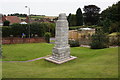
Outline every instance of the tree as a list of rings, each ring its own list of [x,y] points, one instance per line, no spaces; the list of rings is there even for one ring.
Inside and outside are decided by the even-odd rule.
[[[86,25],[97,25],[97,24],[99,20],[99,16],[100,8],[95,5],[87,5],[89,6],[84,6],[84,10],[83,8],[84,12],[84,21]]]
[[[109,29],[104,32],[109,32],[111,32],[109,33],[116,32],[120,32],[120,28],[119,30],[120,26],[120,23],[119,25],[120,19],[119,20],[120,17],[120,0],[118,3],[114,4],[110,7],[109,7],[103,11],[102,10],[101,17],[101,22],[104,22],[102,23],[104,30],[107,29]]]
[[[114,22],[116,23],[111,23],[111,24],[109,29],[110,33],[115,32],[120,32],[120,22]]]
[[[10,21],[7,20],[3,22],[3,26],[9,26],[10,25]]]
[[[79,26],[83,25],[83,17],[82,12],[80,8],[78,8],[76,12],[76,25]]]
[[[70,25],[71,18],[70,20],[71,14],[72,13],[70,13],[67,18],[69,25],[70,27],[71,23]]]
[[[92,49],[100,49],[109,47],[109,39],[106,34],[103,33],[101,29],[96,29],[96,33],[93,35],[92,36],[90,45]]]
[[[114,4],[110,7],[109,7],[103,11],[102,12],[101,14],[102,20],[109,19],[113,22],[120,21],[119,17],[120,19],[120,0],[118,3]]]
[[[76,15],[72,14],[69,14],[68,19],[67,17],[69,24],[69,26],[76,26]]]
[[[8,14],[8,16],[13,16],[22,17],[26,17],[27,15],[28,14],[23,14],[15,13],[13,14]]]
[[[103,19],[102,25],[103,23],[102,28],[103,32],[105,33],[109,33],[109,29],[111,24],[111,20],[109,19],[105,19],[104,21]]]

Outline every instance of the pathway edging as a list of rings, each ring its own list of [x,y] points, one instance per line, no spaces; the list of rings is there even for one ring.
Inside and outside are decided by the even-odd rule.
[[[50,56],[51,55],[47,55],[49,56],[41,57],[35,59],[24,61],[0,61],[1,62],[30,62],[38,60],[43,59]]]

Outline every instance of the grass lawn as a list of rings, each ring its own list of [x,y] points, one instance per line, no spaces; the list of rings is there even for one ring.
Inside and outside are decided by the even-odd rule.
[[[52,50],[51,52],[53,46],[55,46],[50,44],[44,43],[35,43],[33,44],[21,44],[7,45],[3,45],[3,61],[24,61],[37,58],[39,57],[46,56],[50,54],[52,54]]]
[[[0,62],[0,79],[2,79],[2,62]],[[0,59],[1,61],[1,57]]]
[[[71,48],[71,55],[78,57],[76,59],[60,65],[49,62],[44,60],[44,59],[32,62],[10,62],[3,62],[2,65],[3,66],[2,70],[3,70],[2,74],[3,78],[117,78],[118,76],[118,48],[114,48],[98,49],[95,50],[87,48],[81,47],[73,47],[75,48]],[[7,45],[3,45],[3,60],[5,61],[9,61],[13,60],[14,61],[28,60],[36,58],[45,56],[51,54],[52,54],[52,49],[54,45],[53,44],[41,43],[35,43],[31,44],[21,44]]]

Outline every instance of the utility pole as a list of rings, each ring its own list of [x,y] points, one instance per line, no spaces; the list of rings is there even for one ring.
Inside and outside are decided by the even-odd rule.
[[[29,39],[30,37],[30,7],[26,6],[24,7],[27,8],[28,8],[28,18],[29,30],[28,29],[29,35]]]

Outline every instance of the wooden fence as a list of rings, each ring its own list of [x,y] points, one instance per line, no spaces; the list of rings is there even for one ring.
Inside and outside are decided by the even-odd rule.
[[[29,43],[37,43],[46,42],[44,38],[41,37],[37,38],[22,38],[12,37],[8,37],[6,38],[2,38],[2,44],[16,44]]]

